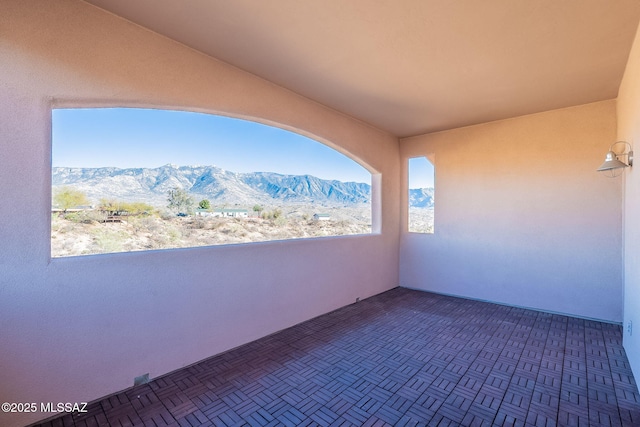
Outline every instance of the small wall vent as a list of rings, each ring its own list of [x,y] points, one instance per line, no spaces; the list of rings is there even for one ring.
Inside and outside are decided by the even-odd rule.
[[[140,376],[134,378],[134,386],[145,384],[149,382],[149,373],[147,373]]]

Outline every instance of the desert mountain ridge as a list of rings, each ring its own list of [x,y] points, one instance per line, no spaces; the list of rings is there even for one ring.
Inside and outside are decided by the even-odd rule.
[[[124,201],[138,201],[157,206],[166,206],[168,190],[178,187],[190,193],[196,200],[207,199],[216,205],[221,203],[242,205],[261,204],[314,204],[326,206],[370,204],[371,186],[366,183],[346,182],[322,179],[309,175],[287,175],[269,172],[236,173],[214,166],[178,166],[170,164],[154,168],[126,168],[104,167],[96,168],[52,167],[52,185],[53,189],[65,186],[70,186],[84,192],[92,203],[96,203],[101,199],[112,199]],[[433,188],[410,190],[410,206],[421,207],[433,207]]]

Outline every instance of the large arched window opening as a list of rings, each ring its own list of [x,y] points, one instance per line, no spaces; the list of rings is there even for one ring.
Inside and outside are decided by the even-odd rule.
[[[52,111],[52,192],[51,257],[203,246],[343,235],[372,233],[371,173],[354,160],[324,144],[297,133],[247,120],[194,112],[130,108],[63,108]]]

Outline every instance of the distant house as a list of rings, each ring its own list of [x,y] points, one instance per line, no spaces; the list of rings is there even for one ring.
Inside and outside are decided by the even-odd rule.
[[[212,214],[215,217],[224,217],[243,218],[247,218],[249,214],[248,209],[215,209]]]
[[[74,206],[73,208],[69,208],[65,210],[61,208],[57,207],[52,207],[52,213],[64,213],[62,212],[68,213],[86,211],[93,210],[94,208],[93,206],[85,205],[80,205],[78,206]]]
[[[330,214],[326,213],[317,213],[312,217],[317,221],[326,221],[331,219],[331,218]]]
[[[197,208],[195,213],[197,217],[198,216],[202,216],[205,217],[212,216],[216,216],[213,212],[207,209]]]

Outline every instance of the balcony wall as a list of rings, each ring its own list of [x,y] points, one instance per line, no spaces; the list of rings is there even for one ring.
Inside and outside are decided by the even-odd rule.
[[[77,0],[12,0],[3,2],[0,25],[0,181],[2,188],[0,239],[0,392],[3,402],[71,402],[91,400],[133,385],[133,378],[148,372],[152,378],[398,285],[399,153],[397,138]],[[177,250],[50,259],[50,222],[51,108],[58,106],[130,106],[180,109],[225,114],[275,124],[317,138],[354,157],[378,174],[380,209],[374,212],[381,234]],[[1,426],[21,425],[51,414],[0,414]]]
[[[622,321],[622,179],[608,179],[596,171],[616,134],[616,108],[614,99],[401,140],[401,154],[404,164],[408,157],[430,154],[435,162],[435,234],[423,235],[403,232],[401,238],[400,283],[407,287],[616,322]],[[402,218],[406,229],[406,206]]]
[[[639,156],[640,152],[640,30],[636,35],[635,41],[629,57],[623,80],[620,87],[617,105],[618,131],[618,139],[626,141],[632,144],[636,154],[635,165],[625,171],[624,192],[625,209],[624,214],[624,257],[625,261],[624,280],[624,345],[636,379],[640,378],[640,171],[638,171],[640,164]],[[631,330],[628,329],[631,322]]]

